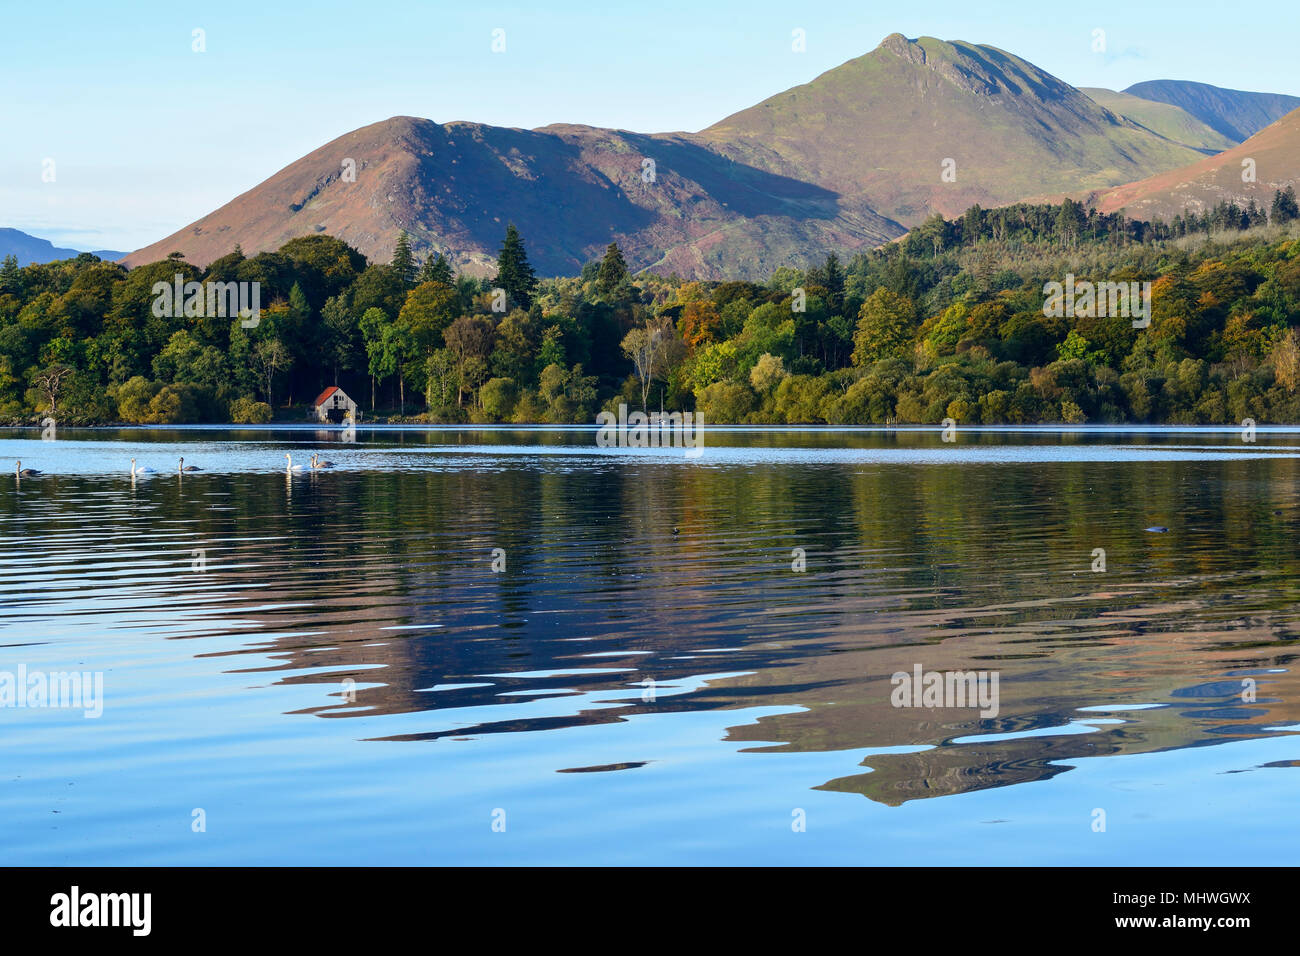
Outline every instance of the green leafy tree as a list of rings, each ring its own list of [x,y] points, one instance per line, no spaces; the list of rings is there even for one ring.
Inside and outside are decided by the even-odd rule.
[[[340,295],[328,298],[320,311],[325,333],[325,352],[333,368],[332,382],[338,383],[340,368],[352,368],[358,345],[357,341],[359,330],[352,310],[348,307],[345,297]]]
[[[425,366],[426,378],[426,403],[431,410],[443,410],[452,404],[452,394],[458,390],[460,380],[456,358],[448,349],[442,348],[435,351],[426,358]]]
[[[868,366],[880,360],[904,355],[912,338],[915,320],[915,307],[911,299],[881,286],[862,305],[854,338],[853,363],[858,366]]]
[[[426,356],[444,344],[443,338],[446,331],[460,312],[460,298],[454,287],[445,283],[433,281],[420,283],[409,292],[397,318],[409,325],[416,341],[417,348]]]
[[[390,320],[383,310],[375,306],[366,310],[360,319],[359,326],[368,360],[368,372],[370,376],[372,388],[371,405],[372,411],[376,406],[376,383],[391,374],[394,369],[389,363],[390,356],[386,353],[384,346],[384,334]]]
[[[461,316],[451,323],[445,334],[446,346],[455,357],[460,380],[457,396],[457,404],[462,406],[464,391],[471,391],[487,377],[488,368],[487,360],[492,350],[494,329],[490,321],[480,316]]]

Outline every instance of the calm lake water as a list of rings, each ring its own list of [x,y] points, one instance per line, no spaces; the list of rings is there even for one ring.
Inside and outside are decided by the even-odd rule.
[[[1297,858],[1300,594],[1300,431],[1180,430],[963,430],[946,443],[938,430],[707,430],[704,452],[600,450],[593,429],[511,430],[338,430],[198,429],[0,431],[0,599],[0,675],[102,674],[102,715],[50,705],[0,708],[0,862],[11,864],[833,863],[838,864],[1293,864]],[[897,707],[892,674],[917,670],[997,675],[996,717],[969,706]],[[301,463],[321,451],[334,470],[286,474],[284,453]],[[16,479],[14,459],[46,474]],[[130,478],[131,457],[157,473]],[[177,457],[204,470],[177,475]]]

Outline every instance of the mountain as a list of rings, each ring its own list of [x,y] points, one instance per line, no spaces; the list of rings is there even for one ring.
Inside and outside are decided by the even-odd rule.
[[[577,125],[554,125],[532,130],[397,117],[342,135],[177,233],[127,256],[133,266],[179,251],[201,266],[241,245],[247,253],[273,249],[296,236],[328,231],[376,260],[390,258],[399,230],[407,229],[417,254],[443,253],[456,268],[477,275],[490,275],[507,222],[517,224],[541,275],[572,274],[617,240],[631,266],[699,278],[763,278],[780,265],[803,266],[833,250],[851,250],[890,241],[935,211],[955,216],[973,203],[992,204],[1057,190],[1106,187],[1184,165],[1201,155],[1105,108],[1027,62],[991,47],[894,36],[869,53],[698,133],[645,134]],[[956,161],[956,182],[940,181],[945,158]]]
[[[1176,143],[1206,154],[1215,154],[1236,145],[1240,140],[1230,138],[1210,127],[1180,107],[1166,103],[1146,99],[1127,93],[1098,88],[1085,88],[1080,90],[1099,105],[1140,125]]]
[[[130,266],[155,260],[177,249],[198,265],[228,253],[238,241],[247,252],[273,249],[296,236],[325,231],[352,244],[373,259],[388,259],[400,229],[407,229],[417,252],[441,251],[459,270],[489,274],[508,221],[516,224],[527,241],[532,264],[543,275],[572,274],[617,240],[630,264],[693,275],[764,274],[779,264],[801,262],[804,250],[879,244],[903,233],[902,227],[850,202],[841,208],[834,193],[817,185],[735,163],[684,135],[647,135],[582,126],[557,125],[531,131],[460,122],[442,124],[410,117],[395,117],[342,136],[291,165],[191,226],[126,258]],[[355,182],[343,177],[343,163],[355,159]]]
[[[38,238],[12,228],[0,228],[0,258],[10,255],[16,256],[20,265],[35,263],[43,263],[76,257],[82,251],[56,247],[47,240]],[[102,259],[116,261],[127,254],[122,251],[100,250],[92,253]]]
[[[1198,154],[1096,104],[1083,93],[1022,59],[993,47],[924,37],[914,41],[894,33],[875,50],[711,126],[699,135],[728,156],[864,200],[876,211],[910,227],[935,211],[954,217],[974,203],[996,205],[1043,193],[1099,187],[1190,163]],[[943,160],[956,160],[956,182],[940,181]]]
[[[1085,200],[1105,212],[1126,211],[1127,215],[1139,219],[1161,218],[1167,220],[1189,208],[1199,212],[1224,200],[1232,199],[1244,203],[1253,198],[1261,207],[1268,208],[1275,190],[1300,182],[1300,109],[1297,109],[1233,148],[1185,167],[1122,186],[1093,193]],[[1253,160],[1255,182],[1243,182],[1243,162]]]
[[[1300,106],[1300,97],[1281,94],[1251,92],[1228,89],[1196,82],[1169,80],[1138,82],[1123,92],[1148,100],[1177,106],[1235,143],[1240,143]]]

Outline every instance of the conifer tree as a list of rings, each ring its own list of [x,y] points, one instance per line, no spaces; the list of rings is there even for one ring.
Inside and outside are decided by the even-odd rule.
[[[12,254],[4,256],[3,264],[0,268],[0,293],[6,293],[16,295],[20,292],[21,280],[17,257]]]
[[[828,256],[822,271],[824,283],[830,297],[830,304],[834,312],[838,313],[842,310],[844,302],[844,296],[845,276],[838,257],[833,251]]]
[[[1276,191],[1272,202],[1269,219],[1270,223],[1275,225],[1282,224],[1300,218],[1300,208],[1297,204],[1297,197],[1293,186],[1287,186],[1285,190]]]
[[[455,286],[454,275],[449,264],[440,252],[425,259],[418,277],[418,282],[422,283],[429,282],[438,282],[450,286]]]
[[[523,241],[512,222],[508,227],[499,255],[497,276],[494,281],[496,286],[505,290],[508,296],[523,309],[527,310],[531,304],[532,295],[537,283],[534,271],[528,262]]]
[[[597,278],[597,284],[601,291],[607,294],[612,292],[618,287],[620,283],[628,279],[629,274],[626,262],[616,242],[611,242],[607,248],[600,266]]]
[[[409,234],[403,229],[399,234],[391,263],[396,274],[404,282],[408,284],[412,283],[416,274],[416,264],[410,247]]]

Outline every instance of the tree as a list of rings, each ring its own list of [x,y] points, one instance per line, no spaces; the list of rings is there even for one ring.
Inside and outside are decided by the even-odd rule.
[[[257,342],[253,351],[255,359],[264,378],[267,403],[274,407],[273,393],[272,389],[274,376],[277,372],[289,366],[292,362],[292,357],[282,341],[277,337],[269,337]]]
[[[340,368],[348,368],[352,366],[356,345],[357,323],[343,296],[339,295],[327,299],[321,311],[325,332],[326,354],[333,367],[333,382],[338,383]]]
[[[311,308],[300,283],[295,282],[291,289],[289,300],[290,314],[296,324],[303,324],[310,318]]]
[[[1271,207],[1269,219],[1271,224],[1282,224],[1300,218],[1300,207],[1297,203],[1297,199],[1294,186],[1288,186],[1283,190],[1275,191]]]
[[[499,254],[497,275],[494,281],[497,287],[504,289],[509,297],[526,311],[532,303],[532,294],[537,282],[534,272],[527,259],[523,241],[515,225],[510,223]]]
[[[1289,328],[1273,350],[1271,357],[1277,382],[1289,393],[1295,391],[1300,384],[1300,339],[1295,328]]]
[[[398,378],[400,411],[404,414],[404,377],[408,364],[418,353],[415,339],[409,322],[401,319],[392,320],[379,308],[371,308],[364,313],[359,324],[369,361],[368,369],[372,379],[372,409],[375,404],[375,381],[396,374]]]
[[[479,391],[481,407],[496,420],[507,420],[513,411],[517,400],[517,390],[514,382],[510,378],[494,377],[484,383]]]
[[[368,359],[368,371],[371,378],[372,390],[371,410],[376,407],[376,380],[390,374],[391,370],[386,368],[383,341],[384,328],[389,322],[388,317],[381,308],[373,307],[366,310],[361,317],[359,325]]]
[[[608,295],[616,290],[619,285],[629,279],[629,273],[625,260],[616,242],[611,242],[607,248],[598,272],[597,285],[600,291]]]
[[[397,274],[392,266],[379,264],[367,267],[353,284],[350,290],[352,306],[355,314],[362,316],[371,308],[377,308],[383,311],[385,315],[394,316],[399,314],[408,294],[407,286]]]
[[[436,282],[455,287],[455,280],[451,266],[439,252],[436,256],[428,256],[424,261],[417,279],[419,283]]]
[[[494,328],[489,320],[480,316],[461,316],[451,323],[444,335],[447,348],[455,357],[459,374],[459,385],[457,395],[457,405],[463,404],[462,396],[465,390],[471,390],[485,377],[488,367],[486,361],[491,352],[494,333]]]
[[[0,294],[18,295],[21,290],[21,275],[16,255],[10,254],[4,257],[3,263],[0,267]]]
[[[455,356],[446,348],[436,350],[426,358],[425,368],[426,374],[426,403],[431,410],[446,408],[451,402],[451,394],[459,381]]]
[[[67,381],[75,373],[71,367],[61,364],[55,364],[34,372],[30,380],[31,386],[38,391],[45,400],[50,415],[57,414],[57,400]]]
[[[415,339],[409,323],[399,318],[385,327],[383,331],[382,344],[384,359],[384,366],[396,372],[399,390],[399,413],[405,415],[404,396],[404,381],[409,362],[418,355]]]
[[[879,360],[903,354],[912,337],[915,318],[915,308],[911,300],[881,286],[862,304],[854,340],[853,363],[859,366],[868,366]]]
[[[721,340],[724,336],[722,318],[711,300],[703,299],[689,302],[683,308],[680,327],[684,339],[688,347],[693,349],[705,344]]]
[[[832,252],[828,256],[822,271],[824,285],[829,294],[829,303],[833,312],[840,312],[844,304],[844,297],[845,277],[837,255]]]
[[[551,325],[544,330],[537,358],[537,367],[540,371],[552,365],[566,366],[566,352],[563,342],[563,331],[556,325]]]
[[[400,320],[408,323],[416,340],[417,346],[426,356],[443,344],[443,335],[460,311],[460,298],[454,286],[441,282],[432,281],[421,283],[409,292],[398,316]]]
[[[1056,219],[1056,231],[1059,238],[1065,244],[1071,247],[1075,246],[1085,221],[1082,206],[1070,199],[1066,198],[1062,202]]]
[[[399,234],[392,259],[390,264],[398,277],[404,283],[408,285],[414,281],[416,274],[416,267],[415,260],[410,247],[409,234],[403,229]]]
[[[628,332],[621,344],[622,350],[633,362],[641,388],[642,409],[647,410],[649,388],[654,378],[659,374],[666,359],[672,335],[668,321],[658,323],[648,318],[644,327],[635,328]]]
[[[764,352],[750,371],[749,381],[754,390],[761,395],[769,391],[777,385],[786,375],[782,358]]]
[[[496,344],[489,361],[495,376],[510,379],[521,386],[533,378],[540,336],[538,326],[529,313],[522,310],[516,310],[507,314],[496,328]]]

